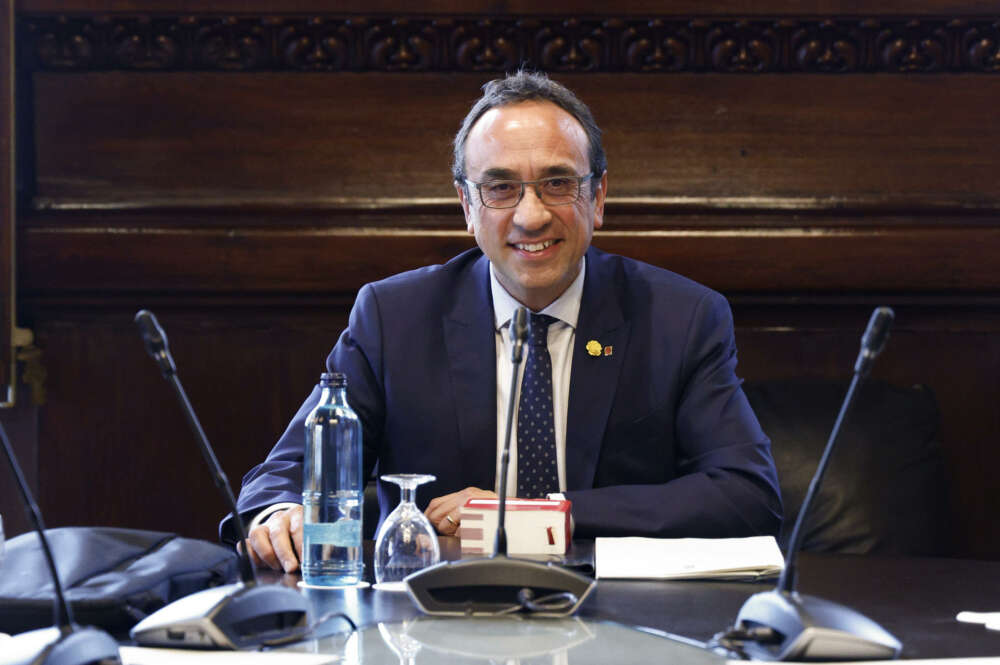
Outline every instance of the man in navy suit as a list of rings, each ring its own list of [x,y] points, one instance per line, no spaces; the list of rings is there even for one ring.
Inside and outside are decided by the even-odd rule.
[[[528,473],[549,483],[543,494],[561,494],[571,501],[577,536],[630,535],[723,537],[778,533],[782,507],[769,444],[739,387],[731,312],[723,296],[674,273],[591,248],[592,233],[603,225],[608,179],[600,132],[586,106],[568,90],[543,75],[521,72],[487,84],[455,139],[454,181],[469,230],[479,246],[443,264],[401,274],[361,288],[345,330],[327,360],[327,368],[348,376],[348,399],[363,421],[365,471],[431,473],[438,479],[420,490],[428,517],[441,534],[455,534],[467,498],[495,495],[511,370],[508,330],[513,310],[521,305],[539,314],[542,363],[524,372],[541,372],[543,413],[521,407],[507,495],[530,494]],[[318,388],[307,399],[265,462],[246,475],[238,502],[242,515],[255,516],[249,536],[253,558],[272,567],[295,571],[302,545],[301,483],[305,418],[318,401]],[[383,519],[395,503],[379,483],[379,501]],[[521,431],[529,425],[540,433],[537,443]]]

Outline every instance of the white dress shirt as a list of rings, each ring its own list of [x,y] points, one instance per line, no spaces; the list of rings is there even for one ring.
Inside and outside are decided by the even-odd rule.
[[[565,456],[568,406],[573,350],[586,268],[585,258],[581,258],[579,274],[562,295],[538,313],[558,319],[548,326],[548,348],[552,364],[553,408],[559,487],[561,492],[566,490]],[[512,368],[509,327],[514,310],[522,305],[510,295],[497,280],[492,264],[489,265],[495,324],[496,348],[497,469],[494,490],[499,493],[500,468],[504,443],[508,398]],[[511,450],[507,481],[507,496],[516,496],[517,486],[517,417],[515,413],[512,429]],[[524,365],[523,359],[519,370],[523,373]]]

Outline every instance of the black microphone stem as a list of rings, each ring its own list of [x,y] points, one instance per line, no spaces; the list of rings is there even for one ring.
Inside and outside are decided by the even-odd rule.
[[[196,592],[149,615],[131,629],[130,636],[141,646],[234,649],[301,639],[309,614],[307,600],[295,590],[281,585],[262,585],[257,583],[254,567],[249,556],[246,530],[239,513],[231,487],[176,373],[176,366],[167,346],[167,337],[151,312],[142,309],[134,316],[148,353],[158,364],[164,377],[174,390],[215,482],[229,509],[242,546],[238,556],[241,581]]]
[[[507,475],[509,466],[510,444],[513,427],[509,425],[506,429],[505,438],[501,461],[501,475],[499,489],[498,512],[498,523],[494,547],[494,556],[507,555],[507,543],[505,525],[505,515],[507,487]],[[520,357],[512,363],[512,371],[506,421],[510,425],[513,421],[513,414],[515,405],[518,382],[519,365]]]
[[[884,348],[894,319],[894,312],[890,307],[880,306],[873,311],[861,340],[861,348],[855,364],[853,377],[816,471],[812,479],[796,520],[787,550],[785,567],[782,572],[777,585],[777,591],[790,592],[795,588],[796,561],[802,538],[805,519],[824,476],[844,419],[854,401],[856,390],[870,372],[872,364]]]
[[[509,465],[510,443],[513,426],[513,418],[516,400],[520,365],[523,357],[524,343],[527,337],[528,313],[524,307],[519,307],[513,312],[510,323],[510,337],[512,344],[511,354],[512,368],[506,418],[506,429],[504,443],[501,458],[501,471],[499,487],[497,532],[495,538],[493,556],[507,556],[507,541],[505,525],[506,502],[507,496],[507,477]]]
[[[226,475],[213,450],[177,375],[175,363],[170,352],[166,335],[160,326],[154,314],[146,310],[139,310],[134,319],[140,330],[147,352],[158,364],[164,377],[173,388],[180,403],[186,419],[194,433],[203,456],[217,486],[221,490],[231,512],[237,533],[244,551],[247,547],[247,535],[241,518],[238,513],[235,499]],[[239,558],[241,578],[244,583],[251,585],[256,583],[255,572],[248,553],[245,550]]]
[[[803,527],[808,509],[811,507],[814,496],[821,484],[837,441],[838,434],[847,413],[853,403],[856,391],[864,377],[862,373],[856,372],[853,376],[846,396],[834,425],[817,469],[810,483],[806,496],[801,505],[803,507],[798,514],[787,549],[787,561],[777,584],[777,589],[784,592],[790,592],[794,589],[796,580],[796,564],[797,556],[803,536]]]
[[[29,490],[28,484],[18,463],[5,429],[0,422],[0,434],[7,458],[25,503],[28,516],[38,532],[40,542],[53,580],[53,584],[56,594],[56,603],[54,609],[55,624],[64,632],[71,630],[71,626],[74,622],[72,611],[66,600],[47,537],[45,535],[45,528],[40,510]]]

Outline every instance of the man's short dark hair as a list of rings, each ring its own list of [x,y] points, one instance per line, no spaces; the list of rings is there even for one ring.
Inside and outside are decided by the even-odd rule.
[[[471,108],[454,139],[454,152],[452,170],[454,181],[463,184],[466,177],[464,148],[469,134],[474,124],[490,109],[527,101],[548,101],[560,107],[574,117],[583,127],[589,143],[589,169],[597,179],[606,171],[607,162],[601,139],[602,134],[589,109],[574,93],[564,86],[548,78],[545,73],[521,70],[503,78],[495,79],[483,85],[483,95]]]

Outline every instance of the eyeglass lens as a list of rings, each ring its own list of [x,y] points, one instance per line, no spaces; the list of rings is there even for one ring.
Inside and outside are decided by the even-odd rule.
[[[574,177],[554,177],[538,181],[534,183],[523,183],[521,181],[505,180],[490,181],[479,184],[479,188],[484,204],[489,207],[503,208],[516,206],[523,196],[524,186],[534,186],[539,197],[544,204],[551,205],[563,205],[575,202],[578,198],[582,179]]]

